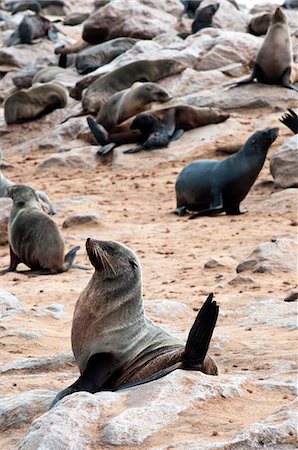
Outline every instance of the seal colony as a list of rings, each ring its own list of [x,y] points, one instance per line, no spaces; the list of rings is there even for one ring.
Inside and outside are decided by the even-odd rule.
[[[140,262],[132,250],[120,243],[113,241],[100,241],[88,238],[86,242],[86,248],[91,263],[95,269],[93,276],[81,294],[76,304],[73,319],[71,337],[73,352],[81,375],[75,383],[58,393],[51,405],[52,407],[65,396],[83,390],[93,393],[103,390],[114,390],[129,387],[159,378],[176,369],[196,370],[211,375],[217,375],[217,368],[215,362],[207,353],[209,345],[218,316],[218,308],[211,293],[200,310],[190,331],[186,344],[149,320],[144,314],[142,294],[142,274]]]

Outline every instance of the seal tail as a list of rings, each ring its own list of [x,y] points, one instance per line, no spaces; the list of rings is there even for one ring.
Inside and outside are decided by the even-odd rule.
[[[66,254],[64,259],[63,270],[64,272],[68,270],[69,270],[70,266],[71,267],[77,252],[80,248],[80,246],[77,246],[72,249]]]
[[[288,109],[288,113],[285,113],[279,120],[291,130],[294,134],[298,134],[298,117],[296,113],[291,109]]]
[[[213,293],[208,295],[207,299],[200,310],[190,331],[182,358],[182,369],[192,369],[197,370],[199,365],[202,364],[206,356],[218,316],[219,308],[215,301],[213,301]]]

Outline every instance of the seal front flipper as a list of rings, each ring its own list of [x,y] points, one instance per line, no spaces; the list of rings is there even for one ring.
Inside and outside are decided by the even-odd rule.
[[[213,301],[213,293],[209,294],[207,299],[200,310],[190,331],[182,358],[182,368],[192,370],[200,370],[206,356],[218,316],[219,308],[215,301]]]
[[[296,113],[291,109],[288,109],[288,113],[285,113],[279,120],[291,130],[294,134],[298,134],[298,117]]]
[[[10,245],[10,264],[8,268],[0,271],[0,274],[9,273],[7,272],[12,272],[16,271],[18,264],[22,262],[18,257],[13,251]]]
[[[67,271],[71,267],[77,252],[80,248],[80,246],[77,246],[72,249],[65,255],[63,267],[63,271]]]
[[[101,390],[105,390],[103,387],[104,385],[115,371],[115,368],[117,365],[115,356],[111,353],[98,353],[91,356],[88,363],[87,367],[83,373],[74,384],[63,390],[58,393],[51,404],[50,409],[64,397],[71,394],[75,392],[86,391],[91,393],[95,393]]]

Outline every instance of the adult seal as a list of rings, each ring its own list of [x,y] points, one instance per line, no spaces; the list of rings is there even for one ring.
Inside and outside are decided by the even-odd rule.
[[[62,108],[66,106],[68,99],[68,90],[61,84],[55,81],[35,87],[35,86],[28,89],[22,89],[13,93],[6,98],[4,102],[4,112],[5,120],[7,124],[22,122],[37,118],[58,108]]]
[[[67,271],[71,266],[76,254],[80,247],[75,247],[64,256],[64,241],[55,222],[43,211],[38,198],[35,192],[30,186],[24,185],[15,185],[8,188],[8,196],[12,198],[13,202],[13,206],[10,214],[8,226],[8,236],[10,251],[10,264],[8,268],[0,271],[0,273],[15,272],[19,263],[24,263],[34,272],[40,274],[53,274]]]
[[[137,114],[147,109],[153,101],[163,103],[169,101],[170,97],[167,91],[156,83],[148,82],[146,83],[137,83],[130,88],[118,92],[112,95],[102,107],[97,114],[96,121],[102,125],[107,130],[111,129],[116,125],[123,122],[128,118]]]
[[[188,210],[197,212],[189,217],[192,219],[200,216],[215,215],[225,211],[229,215],[236,215],[241,214],[239,207],[241,201],[245,198],[256,179],[263,166],[269,148],[278,136],[278,128],[272,128],[256,132],[249,138],[241,149],[236,153],[222,161],[216,160],[201,160],[195,161],[186,166],[178,176],[176,183],[176,192],[177,206],[175,213],[181,216]]]
[[[257,54],[253,71],[250,77],[225,86],[236,87],[245,84],[252,83],[256,78],[258,82],[268,84],[279,85],[289,89],[292,89],[298,92],[298,90],[291,82],[291,75],[293,60],[291,38],[287,18],[282,9],[277,7],[273,15],[272,22],[268,30],[263,43]]]
[[[218,314],[218,307],[210,295],[199,312],[189,334],[186,344],[154,323],[145,316],[143,307],[141,265],[136,255],[127,247],[115,241],[100,241],[88,238],[85,246],[90,260],[95,269],[93,276],[81,294],[76,304],[73,319],[71,337],[73,352],[81,375],[75,383],[62,391],[55,397],[52,406],[65,396],[75,392],[84,390],[93,393],[103,390],[115,390],[157,379],[177,368],[197,370],[212,375],[217,375],[217,367],[207,352]]]
[[[119,91],[131,87],[136,81],[149,82],[153,82],[171,75],[182,72],[186,68],[185,64],[179,61],[171,59],[163,59],[159,60],[142,60],[130,63],[102,76],[91,83],[88,88],[84,91],[82,99],[82,106],[84,111],[92,113],[97,113],[110,96]]]

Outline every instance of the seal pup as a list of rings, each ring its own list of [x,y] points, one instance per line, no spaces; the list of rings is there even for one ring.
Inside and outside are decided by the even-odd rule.
[[[116,69],[111,72],[97,78],[90,84],[84,92],[82,98],[82,106],[84,111],[96,114],[99,110],[112,94],[121,90],[129,88],[137,81],[146,82],[154,82],[160,79],[182,72],[186,68],[186,64],[173,59],[162,59],[158,60],[141,60],[133,62]],[[80,91],[81,87],[85,88],[84,79],[77,83],[71,95],[78,99],[77,95]]]
[[[289,108],[288,111],[288,113],[285,113],[279,120],[291,130],[294,134],[298,134],[298,115],[293,110]]]
[[[219,7],[219,3],[214,3],[202,8],[197,8],[195,12],[194,19],[191,27],[193,35],[194,34],[204,28],[213,26],[212,25],[212,20]]]
[[[204,107],[199,108],[188,105],[178,105],[168,107],[148,110],[147,113],[153,115],[161,122],[167,126],[169,132],[174,123],[174,129],[169,133],[173,140],[181,135],[181,130],[185,131],[210,124],[214,124],[222,122],[229,118],[229,114],[213,108]],[[105,154],[114,148],[119,145],[131,143],[140,143],[144,141],[144,134],[139,130],[130,128],[135,117],[132,117],[108,131],[100,124],[96,123],[92,118],[88,117],[87,120],[91,132],[99,144],[106,147],[99,150],[97,154]],[[169,119],[171,125],[169,125]]]
[[[225,211],[229,215],[236,215],[241,214],[239,207],[241,201],[245,198],[256,179],[263,166],[269,148],[278,136],[278,128],[272,128],[255,132],[246,142],[242,148],[236,153],[224,160],[201,160],[195,161],[186,166],[177,177],[175,189],[176,193],[177,206],[175,212],[178,216],[183,216],[187,210],[198,211],[189,218],[193,219],[199,216],[204,216],[215,215]]]
[[[17,33],[19,37],[20,43],[33,44],[35,40],[47,36],[49,40],[53,42],[57,42],[57,32],[53,24],[47,19],[39,14],[33,15],[26,15],[19,24]]]
[[[76,246],[64,256],[64,241],[55,222],[43,211],[38,198],[35,192],[30,186],[24,185],[14,185],[7,189],[8,196],[12,198],[13,204],[8,223],[8,238],[10,250],[10,264],[8,268],[0,271],[2,274],[16,270],[19,263],[25,263],[34,273],[43,274],[53,274],[67,271],[71,267],[76,254],[80,247]],[[33,273],[28,270],[27,273]]]
[[[44,114],[47,114],[58,108],[62,108],[66,106],[68,99],[68,90],[63,85],[56,81],[43,84],[39,86],[34,86],[28,89],[22,89],[13,93],[6,98],[4,102],[4,112],[5,120],[7,124],[22,122],[37,118]]]
[[[112,95],[100,109],[95,120],[99,123],[107,130],[111,129],[116,125],[123,122],[128,118],[137,114],[147,109],[153,101],[163,103],[171,100],[170,96],[166,90],[157,84],[152,82],[148,82],[144,83],[136,83],[130,88],[122,90]]]
[[[291,40],[287,18],[282,10],[279,6],[275,11],[272,18],[272,22],[268,30],[263,43],[258,52],[256,57],[256,61],[251,76],[237,82],[226,85],[224,86],[232,88],[245,84],[253,83],[255,77],[259,83],[272,84],[280,85],[286,88],[294,90],[298,92],[298,90],[291,82],[291,66],[293,61]]]
[[[0,148],[0,197],[6,197],[7,195],[7,189],[12,186],[15,184],[10,180],[3,174],[1,170],[2,158],[2,151]],[[35,192],[39,199],[44,210],[48,211],[51,215],[57,214],[56,213],[56,208],[50,203],[49,199],[45,193],[43,191],[35,190]]]
[[[272,21],[273,14],[271,13],[261,13],[263,14],[258,14],[252,17],[248,25],[248,32],[254,35],[258,36],[265,35],[267,32],[270,25]]]
[[[217,375],[217,367],[207,352],[218,315],[218,308],[211,293],[202,307],[190,331],[186,344],[155,324],[145,316],[143,305],[141,264],[133,251],[124,245],[114,241],[100,241],[88,238],[86,242],[86,248],[91,263],[95,269],[93,276],[77,300],[73,317],[71,336],[72,348],[81,375],[75,383],[58,393],[51,406],[67,395],[82,390],[93,393],[104,390],[115,390],[159,378],[178,368],[201,371],[206,374]]]

